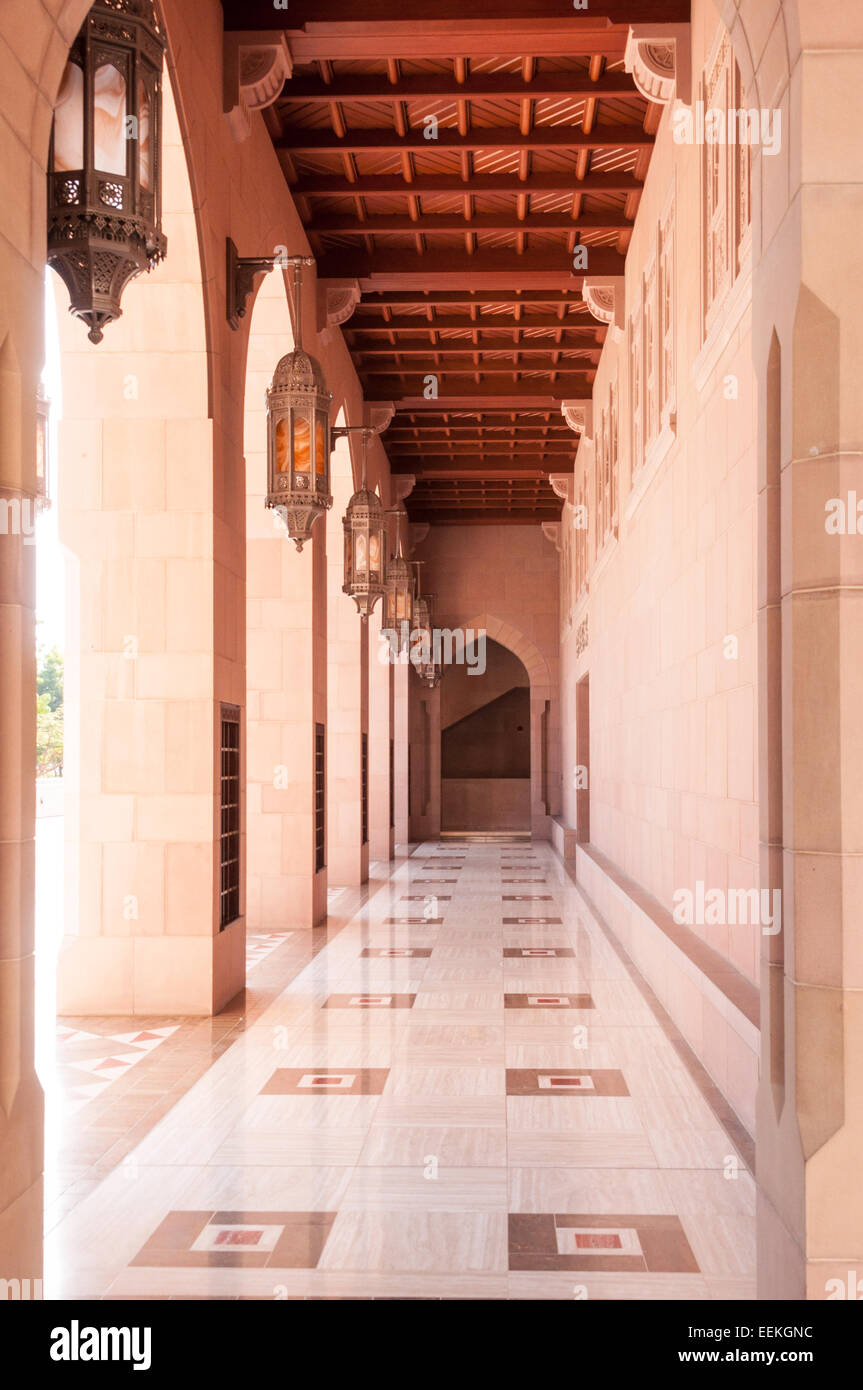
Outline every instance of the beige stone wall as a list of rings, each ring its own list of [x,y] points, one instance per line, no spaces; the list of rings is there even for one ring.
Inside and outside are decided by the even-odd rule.
[[[578,596],[571,580],[562,624],[563,796],[565,819],[576,824],[576,680],[590,672],[590,841],[670,910],[675,891],[702,882],[723,891],[758,885],[756,638],[757,466],[755,394],[751,342],[751,251],[741,256],[739,274],[712,318],[710,340],[706,343],[702,268],[703,147],[674,142],[671,105],[664,110],[627,260],[625,330],[608,334],[593,392],[594,443],[579,444],[575,492],[586,475],[589,529],[588,594]],[[668,441],[646,451],[633,436],[631,325],[658,259],[669,214],[674,220],[673,328],[675,387]],[[597,543],[594,527],[598,505],[593,458],[611,387],[618,396],[617,525],[606,544]],[[758,932],[746,927],[696,925],[695,930],[753,980],[758,974]],[[695,83],[725,33],[710,2],[693,4],[693,70]],[[574,546],[573,508],[564,511],[564,544]],[[590,641],[580,657],[576,651],[578,629],[586,617]],[[572,560],[563,555],[564,572],[572,575]]]

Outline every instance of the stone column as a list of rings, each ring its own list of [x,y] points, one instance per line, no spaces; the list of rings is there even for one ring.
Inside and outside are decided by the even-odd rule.
[[[269,275],[259,290],[252,317],[247,363],[245,438],[246,459],[247,607],[247,924],[250,929],[310,928],[326,916],[326,866],[316,870],[315,831],[315,732],[326,723],[326,521],[316,521],[311,539],[299,554],[279,518],[264,506],[267,472],[264,394],[279,358],[290,349],[293,336],[282,274]]]
[[[58,1011],[71,1014],[207,1014],[219,1010],[244,985],[243,883],[238,913],[220,930],[220,735],[223,702],[242,713],[244,654],[242,603],[242,510],[226,490],[235,473],[237,443],[215,428],[209,413],[209,366],[196,221],[170,83],[165,84],[163,218],[172,253],[155,271],[127,286],[121,317],[94,348],[80,323],[66,314],[66,294],[57,281],[63,388],[58,497],[60,537],[71,556],[67,597],[77,638],[67,704],[70,901],[58,969]]]
[[[36,705],[35,618],[35,406],[41,356],[41,278],[0,239],[0,256],[8,270],[9,299],[0,311],[0,567],[0,747],[3,751],[0,778],[0,1105],[0,1278],[29,1282],[21,1297],[39,1297],[31,1282],[42,1274],[42,1091],[34,1068],[34,856]],[[14,334],[11,325],[29,321],[32,331]]]
[[[354,488],[349,442],[343,438],[338,441],[332,457],[333,507],[327,518],[328,667],[327,686],[327,858],[330,884],[347,887],[368,881],[369,844],[362,835],[362,759],[363,737],[368,737],[369,625],[360,618],[353,600],[341,591],[344,580],[344,536],[342,520]]]
[[[397,845],[406,845],[410,839],[409,802],[409,690],[410,668],[408,663],[398,663],[393,668],[393,726],[394,748],[394,838]]]
[[[369,623],[369,810],[370,836],[369,853],[371,859],[388,861],[393,857],[395,838],[391,800],[391,742],[394,738],[394,666],[390,657],[390,644],[379,640],[383,616],[383,601],[379,601]]]

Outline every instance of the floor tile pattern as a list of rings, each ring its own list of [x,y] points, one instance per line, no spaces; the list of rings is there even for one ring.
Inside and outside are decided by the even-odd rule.
[[[253,970],[273,984],[252,1015],[147,1132],[55,1221],[48,1239],[47,1296],[80,1298],[531,1299],[599,1299],[748,1299],[754,1297],[754,1185],[747,1167],[748,1139],[547,844],[511,845],[492,839],[454,846],[429,843],[390,865],[376,865],[366,894],[334,898],[324,936],[297,931]],[[528,865],[546,909],[511,920],[502,888],[516,865]],[[444,865],[450,889],[438,898],[428,874]],[[182,1048],[187,1026],[155,1048]]]

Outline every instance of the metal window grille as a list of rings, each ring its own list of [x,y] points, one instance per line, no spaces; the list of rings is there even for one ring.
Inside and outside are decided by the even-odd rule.
[[[221,709],[220,770],[220,931],[240,916],[240,709],[234,706],[222,705]]]
[[[319,872],[325,865],[325,733],[324,724],[316,724],[315,729],[315,870]]]

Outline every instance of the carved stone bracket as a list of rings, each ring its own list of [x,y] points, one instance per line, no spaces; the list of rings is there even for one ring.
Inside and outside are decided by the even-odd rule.
[[[378,402],[367,406],[368,427],[378,435],[384,433],[391,423],[395,413],[395,406],[393,402]]]
[[[226,238],[226,318],[232,329],[239,329],[240,320],[245,316],[248,298],[254,290],[256,277],[272,270],[276,257],[239,257],[232,239]]]
[[[599,321],[608,325],[617,336],[623,331],[625,319],[625,278],[621,276],[585,277],[582,290],[582,297],[592,315]]]
[[[361,298],[361,292],[359,281],[354,279],[326,279],[318,281],[318,331],[323,332],[326,328],[341,325],[350,319]]]
[[[284,35],[268,31],[224,34],[223,108],[234,138],[239,143],[250,134],[249,112],[263,109],[273,104],[279,95],[285,82],[292,76],[292,56]]]
[[[392,474],[390,479],[392,500],[393,507],[401,505],[413,489],[416,482],[416,476],[407,474]]]
[[[544,537],[552,543],[557,551],[561,551],[560,534],[561,528],[560,523],[542,522],[541,527]]]
[[[573,474],[552,474],[548,476],[548,482],[556,496],[564,500],[565,503],[571,503],[573,495]]]
[[[562,414],[570,429],[587,439],[591,439],[593,432],[593,403],[591,398],[575,400],[568,400],[561,403]]]
[[[586,614],[582,621],[577,628],[575,637],[576,657],[580,657],[587,648],[589,643],[589,624],[588,617]]]
[[[410,540],[410,544],[412,550],[426,539],[429,531],[429,523],[412,523],[409,528]]]
[[[636,87],[648,100],[664,105],[675,98],[688,105],[691,99],[691,40],[689,24],[637,24],[629,27],[624,63],[626,71],[632,74]]]

